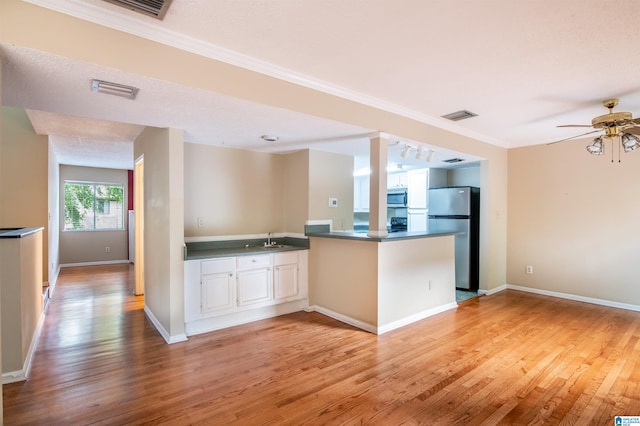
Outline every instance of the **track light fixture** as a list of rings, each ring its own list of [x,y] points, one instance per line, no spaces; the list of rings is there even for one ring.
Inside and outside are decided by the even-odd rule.
[[[428,162],[433,162],[435,158],[435,150],[427,148],[421,145],[415,146],[405,143],[400,155],[403,158],[408,158],[412,150],[416,150],[416,154],[415,158],[418,160],[425,160]],[[400,142],[396,142],[396,144],[400,144]]]

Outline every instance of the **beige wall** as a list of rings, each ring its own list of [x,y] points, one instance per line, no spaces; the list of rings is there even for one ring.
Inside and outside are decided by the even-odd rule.
[[[635,305],[640,305],[640,292],[638,288],[638,254],[640,250],[640,199],[636,185],[640,180],[640,152],[622,153],[622,163],[617,163],[618,149],[614,149],[617,162],[611,163],[611,147],[607,143],[605,156],[599,157],[588,154],[585,147],[589,141],[581,140],[557,144],[514,149],[509,152],[509,240],[508,283],[539,289]],[[526,264],[534,267],[534,275],[524,273]]]
[[[184,223],[184,153],[183,132],[175,129],[163,129],[147,127],[134,142],[134,158],[144,157],[144,230],[145,310],[149,311],[159,323],[164,338],[170,342],[184,339],[184,270],[183,265]]]
[[[3,0],[2,5],[0,40],[11,43],[101,65],[107,66],[188,86],[197,87],[236,97],[373,129],[380,129],[397,136],[427,143],[437,141],[440,146],[482,157],[487,160],[481,171],[483,228],[481,239],[481,288],[491,289],[506,283],[506,199],[507,157],[506,150],[462,136],[404,117],[233,66],[83,21],[16,0]],[[41,28],[56,28],[58,31],[42,31]]]
[[[2,185],[0,189],[0,227],[45,227],[43,238],[44,247],[48,247],[48,140],[46,136],[40,136],[36,135],[26,113],[22,109],[2,107],[2,154],[0,166],[0,173]],[[42,275],[44,280],[48,281],[48,261],[46,251],[42,257]]]
[[[417,313],[421,313],[450,304],[455,303],[456,298],[455,289],[455,273],[454,236],[427,238],[389,242],[379,244],[378,265],[379,277],[378,326],[384,326],[394,322],[403,320]],[[355,269],[370,268],[369,264],[354,265]]]
[[[184,178],[185,210],[184,232],[186,237],[246,234],[260,234],[270,232],[284,232],[285,184],[286,162],[285,156],[272,154],[186,143],[184,148],[185,174]],[[198,217],[203,217],[206,225],[198,228]]]
[[[309,155],[309,207],[308,220],[332,220],[334,230],[353,230],[354,195],[353,174],[353,157],[340,154],[310,150]],[[338,207],[329,207],[329,198],[338,198]]]
[[[38,232],[22,238],[14,238],[0,239],[0,259],[3,285],[1,289],[2,337],[2,373],[22,372],[42,311],[42,265],[43,232]]]
[[[309,305],[318,306],[373,326],[378,326],[378,294],[377,290],[378,280],[378,244],[374,242],[366,242],[350,240],[310,237],[309,266]]]
[[[304,234],[304,226],[309,216],[309,150],[304,150],[299,152],[285,155],[286,166],[285,169],[285,180],[284,184],[285,188],[285,230],[290,233]]]
[[[3,126],[3,121],[4,120],[0,119],[0,168],[2,164]],[[3,67],[2,54],[0,51],[0,107],[2,104],[2,69]],[[2,311],[1,309],[2,299],[0,295],[0,367],[2,364],[2,346],[1,340],[2,319],[1,321]],[[3,404],[0,399],[0,425],[4,424],[3,423]],[[0,262],[0,290],[3,286],[2,273],[3,273],[2,266],[2,262]],[[0,171],[0,202],[2,202],[1,194],[2,192],[2,175]],[[0,395],[2,392],[2,385],[0,382]],[[1,217],[1,210],[0,213],[0,224],[2,220]],[[1,12],[1,5],[0,10]]]
[[[128,180],[128,172],[125,170],[59,165],[59,201],[58,206],[59,222],[59,260],[61,265],[83,263],[124,261],[128,260],[128,236],[126,228],[128,224],[127,208]],[[65,181],[98,182],[124,185],[124,230],[108,231],[64,231],[64,189]],[[106,252],[105,247],[110,247],[110,253]]]

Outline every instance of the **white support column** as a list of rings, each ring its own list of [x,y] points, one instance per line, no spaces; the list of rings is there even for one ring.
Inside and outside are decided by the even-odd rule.
[[[387,224],[387,171],[388,145],[389,135],[381,132],[370,135],[370,168],[371,172],[370,179],[369,229],[368,236],[373,237],[388,237]]]

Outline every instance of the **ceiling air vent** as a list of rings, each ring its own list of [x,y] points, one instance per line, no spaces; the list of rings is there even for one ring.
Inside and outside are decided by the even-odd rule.
[[[459,111],[444,115],[441,117],[448,119],[452,121],[458,121],[470,118],[477,116],[478,115],[474,113],[466,110],[461,110]]]
[[[104,1],[127,8],[127,9],[142,13],[149,16],[159,19],[163,19],[172,0],[104,0]]]
[[[443,162],[452,164],[453,163],[457,163],[465,161],[464,159],[458,158],[449,158],[451,159],[442,160]]]

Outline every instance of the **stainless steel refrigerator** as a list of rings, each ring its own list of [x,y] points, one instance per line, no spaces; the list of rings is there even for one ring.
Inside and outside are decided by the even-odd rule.
[[[460,232],[455,238],[455,274],[456,288],[474,291],[478,289],[479,279],[479,209],[480,191],[478,187],[464,186],[458,187],[429,188],[428,211],[428,232],[440,232],[451,231]]]

